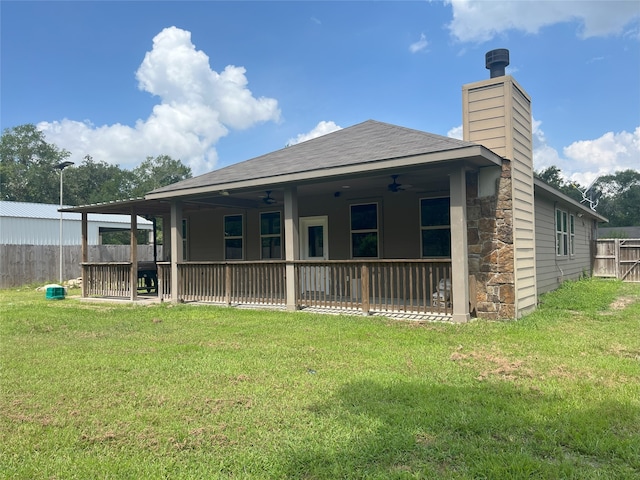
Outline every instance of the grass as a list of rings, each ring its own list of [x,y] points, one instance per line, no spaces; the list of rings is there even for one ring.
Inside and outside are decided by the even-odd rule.
[[[610,281],[586,280],[564,284],[561,289],[545,296],[538,311],[516,322],[476,321],[461,325],[437,323],[417,324],[371,318],[260,311],[178,305],[135,306],[46,300],[43,292],[10,290],[0,291],[0,478],[24,479],[157,478],[309,478],[452,478],[639,478],[640,470],[640,286]]]

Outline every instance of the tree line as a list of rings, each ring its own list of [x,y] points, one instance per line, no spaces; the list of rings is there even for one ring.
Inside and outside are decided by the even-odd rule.
[[[46,141],[43,133],[31,123],[3,130],[0,144],[0,196],[2,200],[24,202],[55,204],[59,203],[60,170],[55,167],[69,158],[71,153]],[[167,155],[147,156],[135,169],[127,170],[94,158],[87,154],[82,162],[64,170],[64,191],[63,200],[65,205],[84,205],[140,197],[154,189],[174,183],[192,176],[191,169],[178,160],[174,159]]]
[[[54,168],[69,157],[71,153],[45,141],[44,135],[31,123],[3,130],[0,145],[0,198],[4,200],[55,204],[59,202],[59,171]],[[64,203],[70,205],[83,205],[139,197],[157,188],[174,183],[192,176],[191,169],[168,155],[148,156],[134,170],[127,170],[86,155],[80,164],[64,171]],[[541,180],[579,202],[596,205],[596,212],[609,219],[609,227],[640,226],[640,171],[630,169],[599,177],[591,186],[584,186],[566,180],[559,168],[552,166],[534,174]]]

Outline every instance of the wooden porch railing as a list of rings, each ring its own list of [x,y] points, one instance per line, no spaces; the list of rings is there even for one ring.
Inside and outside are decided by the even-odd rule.
[[[293,261],[297,277],[296,298],[299,307],[359,310],[365,312],[398,312],[448,315],[452,313],[451,260],[423,259],[417,260],[325,261]],[[178,265],[178,301],[197,301],[228,304],[257,304],[286,306],[285,261],[262,261],[258,262],[186,262]],[[84,264],[91,295],[118,296],[128,296],[130,263],[114,264]],[[158,288],[158,297],[163,300],[172,300],[170,262],[159,262],[157,266]]]
[[[382,260],[360,261],[306,261],[296,262],[299,290],[297,297],[300,305],[308,307],[358,309],[366,313],[373,312],[392,312],[452,314],[451,267],[451,260],[430,259],[432,260]]]
[[[260,262],[186,262],[178,265],[179,286],[178,301],[198,301],[231,304],[249,304],[284,305],[286,300],[285,281],[285,261],[264,261]],[[171,269],[168,263],[158,264],[159,284],[159,295],[164,299],[171,298],[170,283]]]
[[[161,300],[171,300],[171,262],[157,262],[158,298]]]
[[[131,297],[131,263],[127,262],[111,262],[109,263],[82,263],[82,269],[83,283],[85,287],[83,294],[85,296],[118,297]]]

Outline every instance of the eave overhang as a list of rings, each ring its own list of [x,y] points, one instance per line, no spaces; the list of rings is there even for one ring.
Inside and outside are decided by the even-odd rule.
[[[304,183],[309,183],[346,176],[362,176],[381,171],[421,167],[434,166],[444,162],[454,162],[468,165],[470,167],[498,166],[502,165],[502,158],[490,150],[480,145],[470,146],[418,155],[387,159],[322,169],[308,169],[293,173],[261,177],[238,181],[219,183],[212,183],[205,185],[146,194],[145,199],[150,200],[167,200],[200,195],[225,193],[242,190],[260,189],[264,190],[266,187],[294,185]]]
[[[548,196],[557,199],[574,207],[579,212],[600,222],[608,223],[608,219],[605,217],[599,214],[590,208],[548,185],[538,178],[534,178],[534,189],[543,192]]]

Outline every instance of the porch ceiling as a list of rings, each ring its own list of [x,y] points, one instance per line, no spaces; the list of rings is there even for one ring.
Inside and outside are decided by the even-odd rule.
[[[402,187],[395,195],[415,195],[420,196],[449,195],[449,175],[451,164],[446,165],[405,168],[398,168],[382,171],[367,172],[328,178],[311,179],[296,183],[298,198],[325,196],[328,200],[337,196],[348,198],[359,198],[381,196],[390,193],[388,187],[393,181],[392,175],[397,175],[396,183]],[[276,183],[258,187],[203,193],[180,197],[185,212],[216,208],[239,208],[248,209],[283,206],[284,198],[283,191],[287,184]],[[133,199],[66,208],[61,211],[70,212],[131,214],[134,210],[137,215],[156,217],[170,214],[170,200],[137,198]],[[275,202],[270,204],[263,203],[267,190]]]

